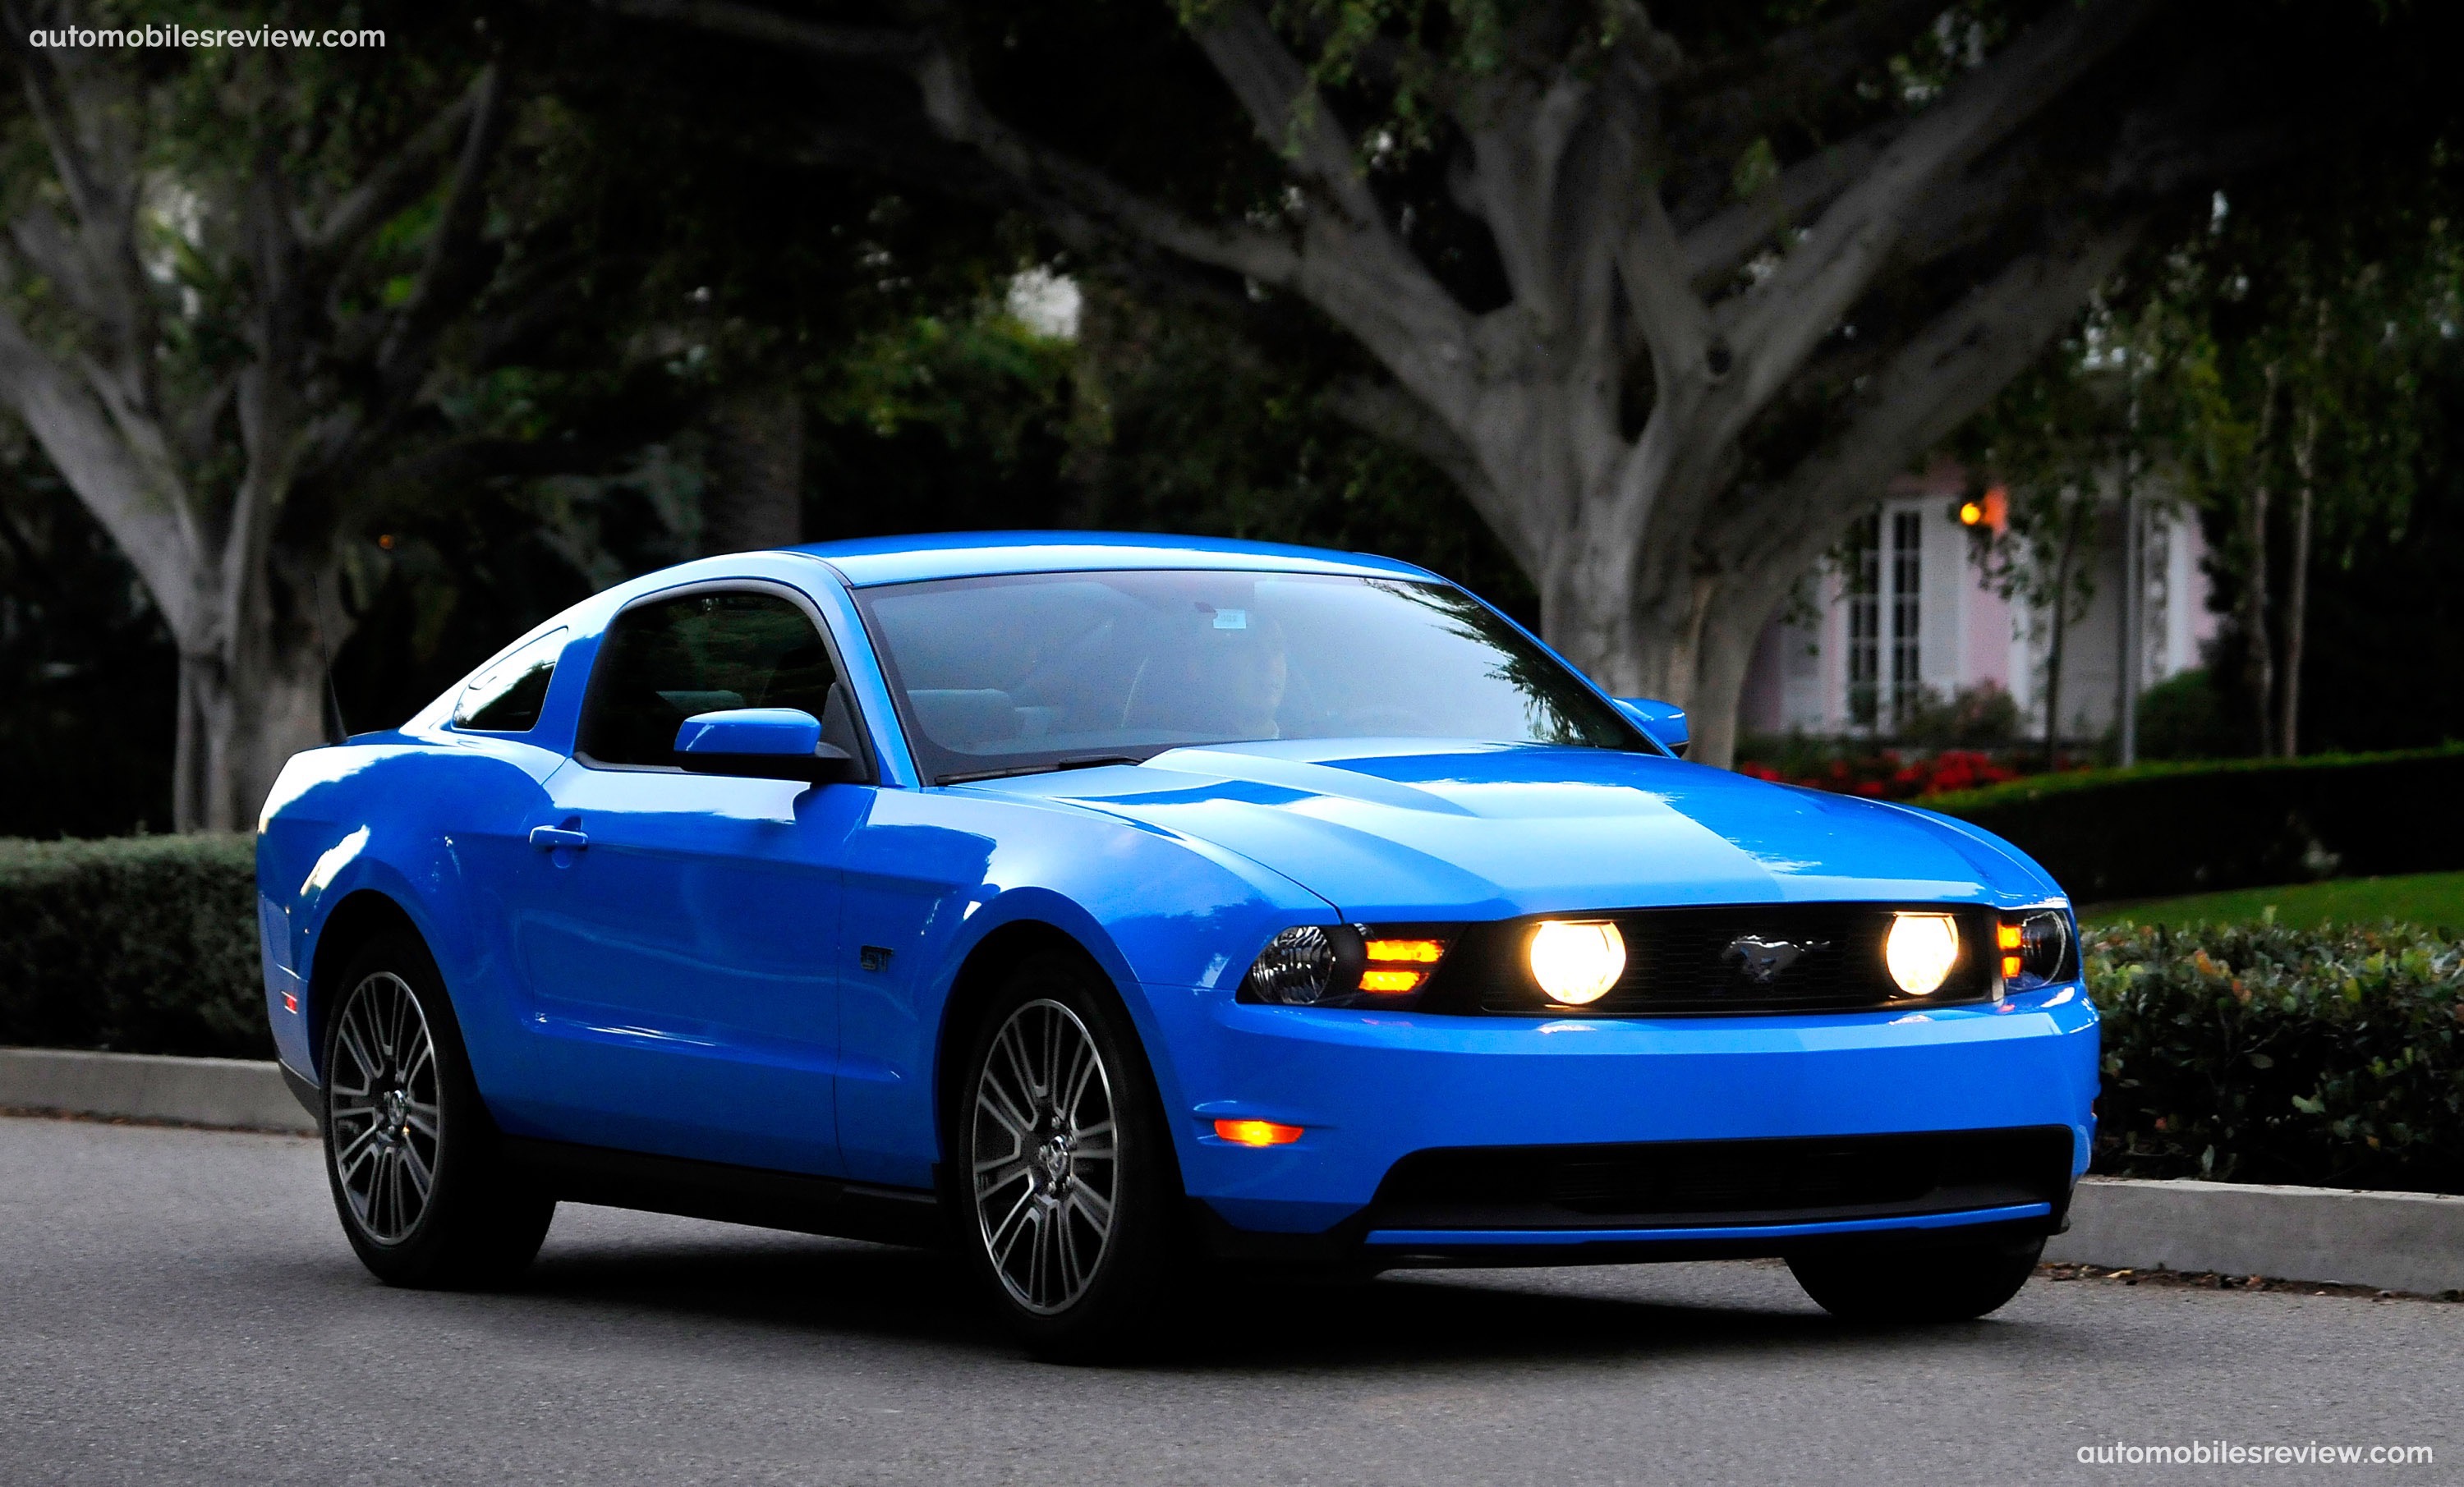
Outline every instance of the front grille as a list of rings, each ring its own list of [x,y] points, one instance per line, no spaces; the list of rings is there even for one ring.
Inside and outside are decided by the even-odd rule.
[[[1548,917],[1611,919],[1617,925],[1628,953],[1626,973],[1601,999],[1576,1009],[1552,1005],[1532,980],[1525,955],[1539,917],[1465,926],[1419,1005],[1425,1011],[1465,1014],[1607,1017],[1659,1017],[1875,1010],[1954,1004],[1988,999],[1995,991],[1991,951],[1995,921],[1991,910],[1922,904],[1778,904],[1632,909]],[[1890,980],[1882,946],[1896,911],[1951,912],[1960,933],[1959,959],[1943,986],[1924,997],[1907,996]],[[1777,946],[1790,946],[1783,965],[1771,965]]]
[[[1690,1223],[1733,1224],[1947,1212],[2041,1202],[2062,1208],[2069,1188],[2073,1144],[2069,1127],[2057,1126],[1832,1137],[1546,1147],[1442,1148],[1411,1153],[1390,1170],[1375,1199],[1373,1228],[1679,1227]]]

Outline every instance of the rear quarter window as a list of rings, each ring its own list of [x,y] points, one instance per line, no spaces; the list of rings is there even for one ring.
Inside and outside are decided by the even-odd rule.
[[[528,644],[484,668],[464,689],[454,707],[452,726],[465,732],[525,733],[537,728],[559,657],[569,633],[560,628]]]

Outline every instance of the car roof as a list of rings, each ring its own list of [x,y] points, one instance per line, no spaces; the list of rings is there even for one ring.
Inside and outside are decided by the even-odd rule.
[[[1435,577],[1415,565],[1375,556],[1275,543],[1155,534],[1073,531],[1014,531],[938,534],[867,538],[798,546],[784,551],[825,560],[855,587],[943,579],[1024,574],[1136,570],[1239,570],[1417,579]]]

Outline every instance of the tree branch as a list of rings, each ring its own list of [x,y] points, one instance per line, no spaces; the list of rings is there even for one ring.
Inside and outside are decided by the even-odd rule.
[[[91,390],[28,339],[13,315],[0,307],[0,397],[26,423],[69,485],[110,535],[145,584],[174,635],[185,645],[193,644],[198,628],[190,577],[194,536],[180,490],[163,486],[164,471],[147,470],[134,458]]]
[[[2105,226],[2075,227],[2053,246],[2013,261],[1990,281],[1939,316],[1897,352],[1855,400],[1847,423],[1783,480],[1736,507],[1707,536],[1733,569],[1787,568],[1791,578],[1834,544],[1846,523],[1866,509],[1892,474],[1939,442],[1989,402],[2068,325],[2094,288],[2115,272],[2145,228],[2146,217],[2135,214]]]
[[[1361,173],[1352,139],[1299,63],[1278,38],[1263,14],[1249,4],[1225,5],[1194,36],[1250,118],[1264,142],[1286,158],[1296,173],[1360,230],[1382,225],[1382,210]]]
[[[509,123],[509,111],[502,106],[502,70],[494,62],[483,69],[464,97],[473,100],[444,204],[421,270],[377,359],[379,375],[402,396],[425,374],[427,355],[440,327],[484,285],[491,256],[480,250],[487,179]]]
[[[1321,393],[1322,405],[1360,430],[1421,456],[1449,477],[1527,568],[1537,560],[1536,551],[1526,551],[1529,540],[1476,455],[1445,420],[1408,391],[1397,385],[1362,378],[1349,378],[1334,383]]]
[[[1711,317],[1689,283],[1695,278],[1688,253],[1676,235],[1656,188],[1646,182],[1637,193],[1634,228],[1620,235],[1617,265],[1640,335],[1653,355],[1657,385],[1673,389],[1681,378],[1725,374],[1726,367],[1712,369],[1705,364],[1712,333]]]
[[[1785,169],[1769,189],[1727,208],[1682,233],[1686,279],[1697,293],[1709,295],[1725,285],[1754,253],[1777,235],[1831,203],[1871,168],[1888,142],[1904,129],[1905,121],[1893,120],[1827,147]]]
[[[100,329],[109,356],[100,372],[109,383],[112,406],[135,408],[150,419],[156,412],[158,383],[153,355],[158,311],[138,252],[136,210],[140,188],[138,150],[132,131],[137,102],[118,74],[96,69],[83,55],[25,47],[20,29],[18,51],[26,93],[76,220],[76,243],[63,230],[47,242],[41,226],[18,239],[21,251],[74,254],[82,263],[62,289],[83,299],[78,308]],[[13,28],[20,14],[12,5],[6,15]]]
[[[335,202],[319,224],[295,223],[292,230],[326,273],[362,242],[431,188],[430,162],[450,149],[487,93],[495,87],[493,68],[483,69],[467,89],[368,173],[362,183]]]
[[[2154,0],[2096,0],[2082,8],[2062,8],[2013,41],[1997,58],[1966,77],[1886,148],[1863,180],[1840,196],[1771,277],[1748,295],[1740,307],[1734,344],[1742,372],[1727,417],[1737,429],[1761,409],[1884,266],[1904,231],[1912,205],[2035,114],[2122,42],[2153,9]]]
[[[1841,16],[1787,32],[1750,54],[1712,63],[1672,82],[1681,117],[1723,137],[1747,141],[1809,103],[1845,87],[1859,72],[1879,64],[1904,46],[1942,12],[1941,0],[1867,0]]]

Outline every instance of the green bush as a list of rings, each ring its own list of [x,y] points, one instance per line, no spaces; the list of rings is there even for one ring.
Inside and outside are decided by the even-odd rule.
[[[149,837],[52,842],[0,840],[0,1044],[262,1059],[273,1055],[259,968],[252,838],[231,835]]]
[[[2299,929],[2269,924],[2176,929],[2121,924],[2087,935],[2089,989],[2103,1013],[2103,1077],[2096,1170],[2117,1175],[2464,1192],[2464,948],[2438,933],[2404,927]]]
[[[1928,798],[1922,804],[1992,830],[2034,856],[2079,903],[2151,898],[2351,876],[2393,875],[2464,868],[2464,748],[2366,755],[2324,755],[2296,760],[2242,759],[2040,775],[1985,789]]]
[[[2137,705],[2138,746],[2141,758],[2162,760],[2223,758],[2240,752],[2247,746],[2244,731],[2228,718],[2222,697],[2206,668],[2184,671],[2144,691]]]

